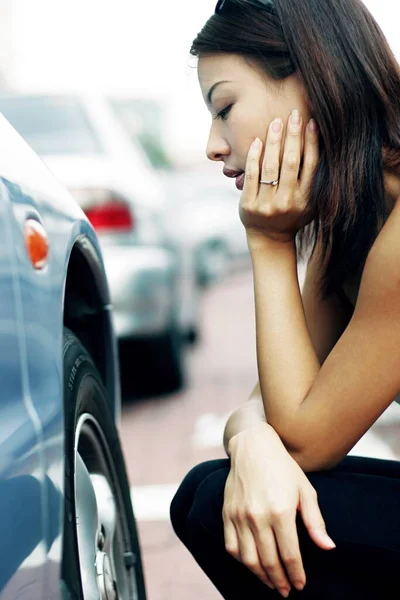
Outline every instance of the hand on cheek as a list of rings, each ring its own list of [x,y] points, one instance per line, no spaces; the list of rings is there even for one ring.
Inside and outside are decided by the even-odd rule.
[[[312,216],[307,212],[307,208],[311,186],[319,160],[318,133],[315,122],[311,120],[306,127],[298,110],[293,110],[285,126],[281,118],[276,118],[269,126],[267,135],[264,145],[258,137],[251,146],[247,158],[245,182],[240,204],[240,217],[247,231],[248,239],[265,237],[284,242],[293,240],[297,232],[312,220]]]

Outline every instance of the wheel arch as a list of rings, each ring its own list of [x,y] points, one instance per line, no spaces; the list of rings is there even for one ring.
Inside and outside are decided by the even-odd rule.
[[[118,368],[117,346],[113,331],[110,299],[107,281],[102,262],[95,248],[86,236],[80,236],[75,242],[71,250],[69,257],[64,293],[63,322],[78,338],[88,351],[98,370],[103,383],[107,390],[114,418],[118,419],[120,406],[120,394]]]

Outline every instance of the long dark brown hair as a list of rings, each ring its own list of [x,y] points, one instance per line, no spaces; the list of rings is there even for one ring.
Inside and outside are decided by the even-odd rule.
[[[309,208],[316,217],[311,226],[298,234],[301,247],[312,242],[312,248],[320,241],[324,266],[321,289],[324,295],[335,290],[345,281],[361,274],[367,254],[387,216],[383,172],[400,168],[400,68],[381,30],[361,0],[273,0],[272,11],[260,10],[241,0],[227,3],[222,14],[212,16],[192,44],[191,55],[198,56],[219,53],[235,53],[258,64],[272,79],[281,80],[294,73],[300,77],[307,95],[311,113],[318,123],[320,134],[320,161],[310,194]]]

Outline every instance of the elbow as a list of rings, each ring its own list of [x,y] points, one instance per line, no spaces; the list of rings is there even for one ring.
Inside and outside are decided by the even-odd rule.
[[[277,432],[286,448],[302,469],[305,472],[325,471],[334,468],[344,457],[343,453],[330,448],[326,439],[318,435],[306,436],[303,427],[303,431],[298,431],[297,435],[287,432],[282,435],[278,430]]]
[[[334,468],[340,461],[325,459],[325,458],[312,455],[293,453],[291,453],[293,457],[304,472],[306,473],[322,471],[328,471]]]
[[[300,450],[289,450],[289,452],[294,459],[305,473],[309,472],[326,471],[333,469],[344,457],[342,456],[338,457],[328,452],[326,448],[314,445],[313,447],[305,447]]]
[[[306,423],[304,419],[300,420],[297,414],[293,419],[282,422],[276,425],[270,423],[277,433],[287,450],[300,466],[304,472],[326,471],[335,467],[344,457],[346,453],[342,449],[332,448],[332,444],[329,444],[329,439],[318,423]]]

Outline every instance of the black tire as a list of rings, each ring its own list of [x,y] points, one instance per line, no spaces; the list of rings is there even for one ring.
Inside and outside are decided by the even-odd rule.
[[[191,327],[186,331],[184,335],[184,339],[185,343],[190,344],[188,345],[194,346],[198,344],[200,340],[200,336],[198,327],[192,326],[194,327]]]
[[[138,340],[126,340],[120,343],[120,356],[121,378],[123,385],[124,396],[144,396],[156,394],[163,395],[181,390],[185,384],[184,345],[183,337],[178,329],[174,327],[161,336]]]
[[[96,423],[96,431],[101,429],[101,445],[104,449],[104,455],[88,459],[106,465],[106,471],[109,476],[109,483],[116,500],[120,534],[128,575],[123,575],[128,580],[131,576],[136,579],[137,597],[132,593],[134,600],[146,600],[146,594],[138,533],[133,513],[125,465],[117,431],[107,397],[107,393],[90,355],[72,332],[65,328],[63,353],[64,363],[64,402],[65,424],[65,500],[62,575],[63,587],[67,587],[69,597],[75,600],[84,600],[80,572],[76,518],[75,495],[75,445],[78,420],[88,414]]]
[[[178,329],[174,328],[152,343],[152,363],[154,370],[154,374],[157,379],[158,390],[162,393],[170,393],[182,389],[184,382],[183,352],[184,348],[182,336]]]

